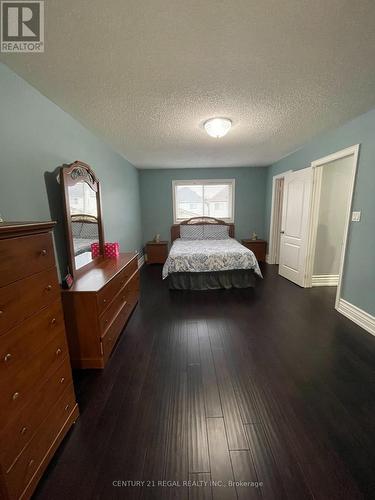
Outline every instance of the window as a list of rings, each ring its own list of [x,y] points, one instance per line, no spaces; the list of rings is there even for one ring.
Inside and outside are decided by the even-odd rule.
[[[194,217],[204,216],[218,218],[226,221],[233,222],[234,218],[234,201],[235,179],[227,180],[194,180],[172,181],[173,198],[174,220],[175,223]]]

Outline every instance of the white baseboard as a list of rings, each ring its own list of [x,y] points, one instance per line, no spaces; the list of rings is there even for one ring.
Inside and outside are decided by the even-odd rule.
[[[338,286],[339,279],[339,275],[313,275],[312,278],[312,285],[313,287],[318,286]]]
[[[373,335],[375,335],[375,317],[365,311],[350,303],[343,299],[340,299],[338,304],[337,311],[339,312],[358,325]]]
[[[142,256],[138,258],[138,269],[140,269],[145,263],[145,257],[143,254]]]

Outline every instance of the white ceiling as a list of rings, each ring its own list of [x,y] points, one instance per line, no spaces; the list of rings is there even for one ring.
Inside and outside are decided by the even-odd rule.
[[[289,153],[320,132],[335,127],[375,106],[375,0],[63,0],[46,0],[46,53],[1,55],[1,59],[45,95],[109,143],[139,168],[268,165]],[[232,130],[221,140],[210,138],[201,126],[206,119],[215,116],[229,117],[233,122]]]

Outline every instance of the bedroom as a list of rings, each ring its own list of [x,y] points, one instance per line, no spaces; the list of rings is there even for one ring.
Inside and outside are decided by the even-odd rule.
[[[367,2],[172,2],[113,2],[109,5],[67,0],[2,5],[2,37],[17,13],[20,24],[0,52],[0,219],[0,421],[0,498],[76,498],[296,498],[374,498],[374,384],[375,284],[374,247],[375,69],[374,6]],[[37,14],[45,51],[12,54],[8,51],[23,28],[36,29],[26,17]],[[331,165],[350,162],[345,201],[340,205]],[[204,124],[212,118],[229,118],[231,127],[221,138],[210,137]],[[176,269],[190,259],[171,253],[175,241],[194,251],[196,269]],[[331,268],[315,267],[314,256],[328,259]],[[163,278],[163,268],[169,255],[166,270],[187,275]],[[289,227],[298,227],[299,236],[288,242]],[[233,256],[220,250],[229,243],[236,245]],[[276,197],[279,180],[283,179],[283,200]],[[341,206],[340,232],[334,210]],[[283,244],[298,250],[279,254]],[[181,279],[180,287],[193,290],[175,290],[174,278]],[[198,286],[190,285],[200,273]]]

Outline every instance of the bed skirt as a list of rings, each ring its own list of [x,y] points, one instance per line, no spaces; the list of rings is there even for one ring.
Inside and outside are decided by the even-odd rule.
[[[242,288],[255,287],[255,275],[253,270],[230,270],[228,271],[196,272],[189,272],[171,273],[168,278],[169,282],[169,288],[175,290],[206,290],[219,289]]]

